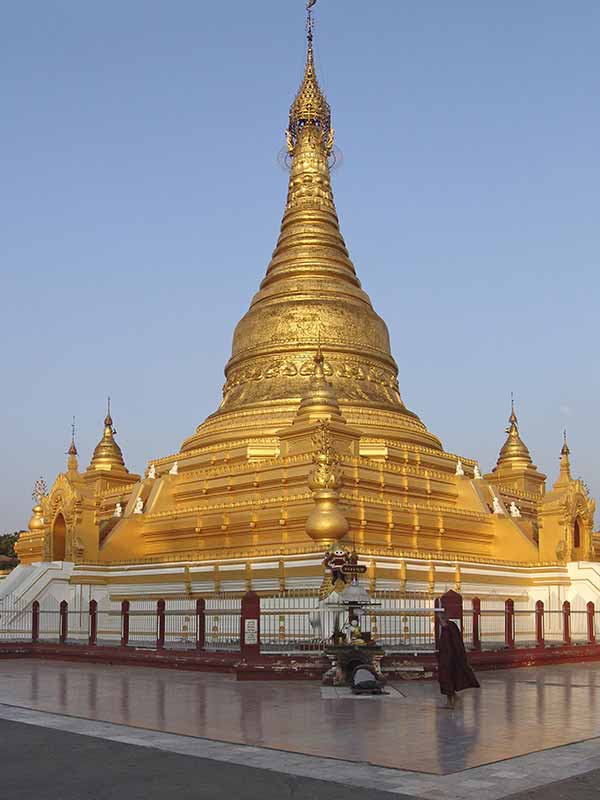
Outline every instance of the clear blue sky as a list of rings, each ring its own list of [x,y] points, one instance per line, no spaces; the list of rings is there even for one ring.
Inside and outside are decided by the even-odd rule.
[[[248,2],[23,0],[3,6],[0,39],[1,149],[0,238],[3,443],[0,470],[0,531],[27,525],[33,481],[42,473],[50,483],[64,466],[72,414],[77,416],[79,457],[84,468],[100,435],[106,395],[112,395],[115,422],[128,467],[140,472],[150,459],[172,453],[218,403],[233,330],[261,279],[276,240],[286,192],[286,175],[277,164],[289,107],[301,78],[305,50],[303,0]],[[598,328],[599,259],[600,4],[595,0],[456,1],[318,0],[316,66],[333,109],[337,141],[345,157],[333,183],[343,231],[362,282],[389,327],[404,400],[452,452],[479,459],[484,471],[492,467],[503,440],[511,390],[515,392],[522,435],[540,469],[556,477],[563,426],[568,428],[574,472],[600,494]]]

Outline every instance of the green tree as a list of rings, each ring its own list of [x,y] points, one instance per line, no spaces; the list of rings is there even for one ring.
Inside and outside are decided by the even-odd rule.
[[[14,548],[19,536],[18,531],[13,533],[0,535],[0,555],[2,555],[17,559],[17,555]]]

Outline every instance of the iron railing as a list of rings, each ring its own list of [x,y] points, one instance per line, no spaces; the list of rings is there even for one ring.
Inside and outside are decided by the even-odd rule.
[[[70,604],[50,597],[29,604],[11,594],[0,599],[0,642],[21,641],[74,645],[125,647],[154,650],[198,650],[235,653],[241,650],[241,632],[245,621],[244,598],[223,594],[204,599],[176,598],[165,600],[82,601],[77,598]],[[576,602],[573,607],[566,601],[560,608],[545,608],[541,600],[532,608],[524,599],[500,601],[472,599],[463,601],[462,628],[465,644],[472,650],[490,650],[595,643],[600,624],[600,614],[592,603]],[[344,633],[348,614],[338,605],[320,601],[317,590],[292,590],[263,596],[252,615],[256,619],[261,653],[320,653],[331,643],[335,634]],[[364,639],[378,644],[388,653],[433,653],[436,647],[435,610],[429,595],[376,591],[370,596],[371,605],[355,609]]]

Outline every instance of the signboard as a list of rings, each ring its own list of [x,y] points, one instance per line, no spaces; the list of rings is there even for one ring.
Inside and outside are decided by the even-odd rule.
[[[245,635],[244,637],[245,641],[245,645],[258,645],[258,619],[245,619]]]
[[[366,573],[367,569],[367,565],[351,564],[344,564],[341,570],[344,575],[354,575]]]

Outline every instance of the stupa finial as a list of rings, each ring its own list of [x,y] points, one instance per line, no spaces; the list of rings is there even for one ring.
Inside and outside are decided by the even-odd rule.
[[[68,472],[78,472],[78,461],[77,457],[78,453],[75,442],[75,418],[73,415],[71,429],[71,440],[69,448],[67,452],[68,457],[67,464],[67,468]]]
[[[567,442],[567,433],[565,429],[563,432],[563,443],[560,456],[560,467],[559,476],[553,487],[556,488],[563,488],[569,485],[572,479],[570,464],[570,449]]]
[[[511,391],[510,395],[511,399],[511,413],[509,419],[509,423],[510,427],[508,428],[506,432],[509,433],[513,427],[518,430],[518,420],[515,412],[514,399],[514,393]]]
[[[121,450],[114,438],[116,431],[114,427],[111,412],[111,404],[110,397],[108,397],[107,404],[107,414],[104,420],[104,432],[102,438],[95,449],[88,470],[114,470],[127,472]]]
[[[75,416],[73,416],[72,421],[71,430],[72,428],[72,433],[70,445],[67,454],[70,456],[77,456],[78,453],[75,442]]]
[[[508,422],[510,426],[505,429],[508,437],[500,452],[497,464],[495,469],[501,466],[510,464],[515,467],[519,467],[532,465],[532,461],[531,456],[527,447],[522,440],[519,434],[517,416],[515,410],[514,395],[511,391],[511,411]]]
[[[312,8],[316,5],[316,0],[308,0],[306,5],[307,13],[307,33],[309,41],[312,41],[312,29],[313,23]]]
[[[310,128],[318,134],[319,143],[325,155],[329,155],[333,146],[334,131],[331,125],[331,109],[318,83],[314,62],[313,42],[314,34],[314,21],[312,8],[317,0],[307,2],[307,56],[303,80],[297,95],[290,109],[289,124],[287,131],[288,150],[290,154],[294,154],[304,128]]]

